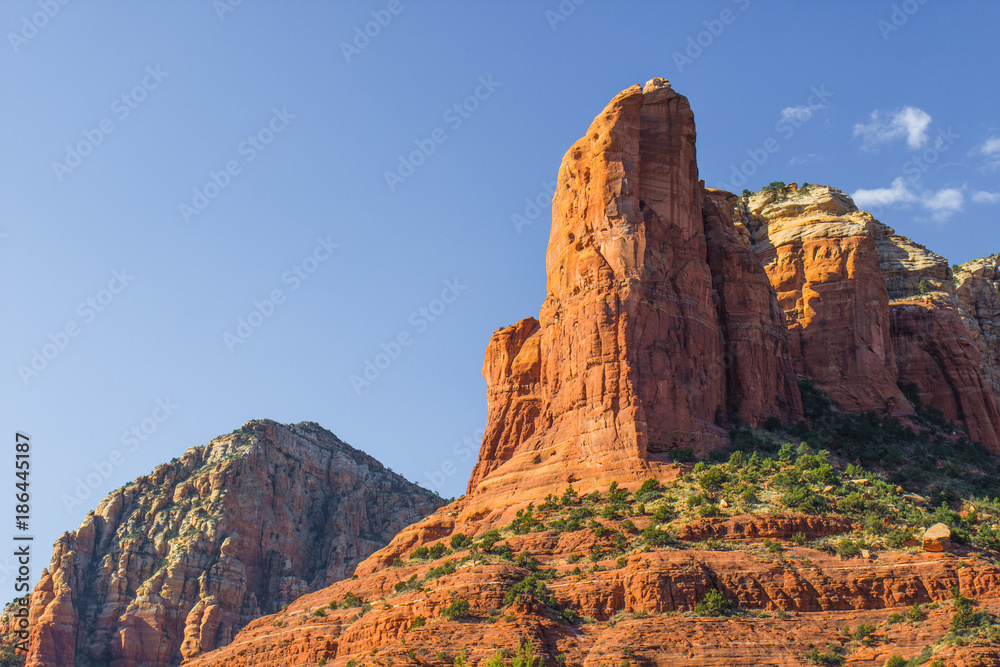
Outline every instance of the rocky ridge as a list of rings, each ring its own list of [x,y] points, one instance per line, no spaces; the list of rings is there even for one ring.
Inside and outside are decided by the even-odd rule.
[[[915,385],[921,401],[967,429],[970,438],[1000,453],[1000,389],[995,337],[983,332],[995,330],[998,284],[987,259],[976,260],[955,272],[946,259],[901,235],[858,208],[840,191],[821,185],[803,186],[776,184],[750,196],[746,204],[753,247],[771,278],[787,316],[796,370],[826,392],[845,410],[909,415],[913,412],[899,385]]]
[[[64,667],[79,662],[117,667],[165,667],[179,664],[181,660],[226,645],[247,622],[274,611],[304,595],[350,576],[359,562],[384,545],[401,529],[441,506],[439,497],[412,484],[311,421],[288,426],[261,419],[197,448],[108,495],[74,532],[64,534],[55,544],[53,556],[32,596],[29,667]]]

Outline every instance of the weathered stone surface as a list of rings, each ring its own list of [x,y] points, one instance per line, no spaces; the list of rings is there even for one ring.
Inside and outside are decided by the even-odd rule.
[[[948,551],[951,547],[951,531],[949,527],[942,523],[936,523],[926,529],[921,537],[922,543],[922,547],[925,551],[936,552]]]
[[[982,356],[984,352],[970,332],[956,298],[943,292],[932,292],[891,303],[893,341],[899,365],[899,381],[918,385],[922,402],[939,410],[948,418],[966,426],[971,438],[1000,453],[1000,407],[988,376],[984,376],[984,366],[989,366]]]
[[[708,551],[690,543],[685,549],[630,553],[623,565],[606,558],[574,575],[579,557],[591,553],[597,539],[590,530],[561,534],[545,530],[504,540],[513,553],[529,552],[558,574],[547,584],[560,603],[594,620],[567,627],[538,606],[505,604],[505,591],[528,572],[512,563],[465,562],[454,572],[416,590],[395,590],[416,574],[417,581],[454,556],[392,568],[362,568],[357,581],[345,581],[295,601],[286,611],[253,621],[228,647],[185,663],[185,667],[287,667],[324,661],[337,667],[365,662],[387,665],[446,665],[464,647],[468,647],[468,664],[479,664],[501,647],[511,647],[517,638],[534,639],[547,656],[563,653],[568,665],[640,664],[731,667],[765,665],[801,666],[809,644],[836,642],[844,624],[854,628],[863,623],[886,628],[870,653],[851,656],[861,664],[883,664],[894,652],[911,658],[948,633],[953,611],[949,602],[954,587],[992,613],[1000,612],[1000,570],[986,559],[966,559],[954,554],[880,552],[877,559],[841,559],[824,551],[784,544],[781,559],[743,551]],[[761,610],[753,616],[711,618],[686,614],[713,588],[742,609]],[[793,525],[810,540],[845,528],[817,517],[772,517],[774,533]],[[888,617],[918,603],[938,602],[915,632],[912,625],[887,623]],[[471,618],[450,620],[442,612],[455,598],[471,602]],[[970,664],[982,654],[975,647],[953,650],[950,664]],[[341,608],[348,591],[373,604],[370,610],[358,618],[358,608]],[[734,527],[752,525],[759,517],[734,517],[724,522]],[[763,535],[750,536],[740,527],[735,532],[759,547]],[[451,506],[439,512],[456,516]],[[648,524],[636,519],[639,530]],[[417,616],[427,621],[418,627]]]
[[[842,517],[827,518],[810,515],[747,515],[731,517],[727,519],[707,518],[686,525],[676,532],[678,539],[693,541],[705,540],[710,538],[723,539],[752,539],[775,538],[788,539],[797,533],[819,536],[826,536],[849,532],[853,527],[852,522]]]
[[[802,191],[790,186],[784,193],[764,190],[750,197],[748,224],[754,249],[770,277],[788,321],[792,355],[797,371],[808,377],[845,410],[883,412],[905,415],[913,410],[897,386],[897,370],[890,332],[888,293],[882,277],[875,233],[879,225],[869,214],[858,210],[848,196],[830,187],[813,185]]]
[[[389,471],[372,458],[347,445],[314,423],[287,426],[263,420],[250,422],[232,434],[187,451],[182,457],[111,493],[74,533],[62,535],[32,597],[29,667],[64,667],[77,661],[121,667],[165,667],[226,644],[244,624],[303,595],[349,576],[362,559],[385,544],[403,527],[439,507],[441,499]]]
[[[541,410],[540,384],[541,380],[540,329],[537,320],[529,318],[495,332],[487,348],[483,369],[483,374],[487,384],[487,425],[479,459],[470,479],[469,487],[474,488],[490,472],[513,455],[518,445],[535,433]]]
[[[955,290],[964,323],[973,341],[980,352],[980,369],[983,379],[990,389],[995,403],[1000,407],[1000,336],[1000,255],[996,254],[971,261],[957,268],[954,276]]]
[[[529,476],[535,491],[549,483],[553,492],[578,479],[597,485],[631,473],[637,480],[648,476],[664,452],[685,446],[702,453],[729,443],[724,426],[733,415],[755,426],[771,415],[788,421],[801,417],[801,401],[790,360],[784,317],[761,265],[751,251],[741,221],[735,221],[735,197],[717,190],[707,196],[696,172],[694,119],[687,100],[659,78],[641,87],[635,86],[617,95],[563,158],[553,205],[553,223],[547,254],[547,295],[537,324],[530,319],[496,333],[487,350],[483,371],[488,383],[489,422],[480,459],[468,486],[471,493],[488,479],[494,504],[498,494],[515,495]],[[489,506],[472,502],[469,512],[487,512]]]
[[[790,354],[785,316],[761,262],[753,252],[746,226],[747,210],[738,197],[725,191],[708,189],[703,206],[703,214],[707,244],[707,257],[711,269],[718,321],[725,341],[724,364],[726,370],[727,414],[739,416],[744,423],[758,426],[768,417],[777,417],[786,423],[801,417],[802,405]]]
[[[890,300],[900,299],[913,296],[923,291],[933,290],[951,292],[953,288],[950,269],[947,259],[929,250],[924,246],[896,233],[893,229],[875,220],[872,227],[875,237],[880,267]]]

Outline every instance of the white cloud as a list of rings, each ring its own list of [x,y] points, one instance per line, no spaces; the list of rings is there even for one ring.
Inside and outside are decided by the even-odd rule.
[[[981,154],[989,156],[1000,155],[1000,137],[992,137],[985,140],[985,142],[980,146],[978,150]]]
[[[878,145],[898,139],[905,138],[908,146],[915,150],[923,147],[928,140],[927,131],[932,119],[930,115],[919,108],[908,106],[899,110],[888,112],[877,110],[872,112],[870,118],[871,122],[866,124],[859,123],[854,126],[853,136],[862,138],[862,148],[866,150],[875,150]]]
[[[889,188],[881,188],[866,190],[861,188],[851,195],[855,203],[859,208],[864,209],[874,206],[890,206],[903,203],[911,203],[917,200],[916,196],[908,189],[904,177],[897,177]]]
[[[921,199],[921,205],[932,213],[932,219],[937,222],[942,222],[947,220],[955,213],[961,211],[964,203],[964,193],[961,189],[953,188],[949,188],[934,192],[928,192]]]
[[[851,196],[858,208],[870,210],[885,207],[898,206],[906,208],[915,205],[931,214],[931,219],[937,222],[944,222],[963,209],[965,197],[965,185],[961,188],[945,188],[937,191],[929,190],[914,192],[907,184],[903,177],[897,177],[888,188],[860,189],[854,192]],[[977,202],[975,193],[972,198]]]
[[[971,198],[973,202],[981,204],[994,204],[1000,202],[1000,193],[995,193],[987,191],[973,191]]]
[[[781,111],[781,122],[791,123],[797,127],[812,118],[815,113],[820,110],[826,108],[825,105],[800,105],[802,106],[787,107]]]
[[[795,156],[790,159],[788,165],[795,165],[804,164],[808,162],[818,162],[823,160],[822,155],[815,153],[810,153],[803,156]]]

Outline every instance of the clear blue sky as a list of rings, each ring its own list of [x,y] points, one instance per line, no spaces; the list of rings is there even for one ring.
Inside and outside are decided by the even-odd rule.
[[[447,497],[462,493],[475,456],[461,441],[479,437],[487,409],[480,365],[491,332],[537,312],[544,297],[544,257],[550,221],[547,205],[537,214],[525,199],[545,200],[562,156],[614,94],[657,75],[669,78],[695,108],[701,176],[713,187],[753,170],[744,187],[758,188],[774,180],[825,183],[881,204],[880,219],[958,263],[999,250],[1000,48],[995,38],[1000,4],[935,1],[890,2],[612,2],[605,0],[531,2],[290,2],[247,0],[222,12],[223,0],[177,0],[159,3],[7,0],[0,7],[0,118],[0,298],[3,358],[0,405],[3,438],[23,430],[33,438],[32,505],[36,580],[57,534],[75,527],[101,496],[163,462],[255,418],[317,422],[387,465]],[[97,483],[89,498],[67,509],[63,504],[89,473]],[[366,360],[385,366],[362,387]],[[423,147],[412,174],[399,158]],[[13,472],[2,505],[12,511]],[[923,169],[912,161],[921,154],[934,159]],[[12,519],[5,519],[0,538],[13,534]],[[532,223],[515,228],[514,214]],[[383,344],[396,356],[379,358]]]

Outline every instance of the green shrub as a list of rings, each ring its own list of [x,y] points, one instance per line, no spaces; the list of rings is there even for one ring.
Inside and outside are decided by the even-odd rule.
[[[863,530],[868,533],[881,536],[887,533],[889,529],[885,524],[884,519],[879,515],[873,512],[866,512],[863,517],[862,523],[863,525]]]
[[[450,620],[458,620],[466,618],[470,615],[471,606],[468,601],[461,599],[454,599],[441,613]]]
[[[534,516],[534,509],[531,503],[526,509],[518,510],[515,518],[512,522],[509,527],[516,535],[522,535],[544,528],[541,520]]]
[[[885,663],[885,667],[906,667],[907,663],[907,660],[897,654],[890,657],[888,661]]]
[[[951,626],[951,630],[957,635],[961,635],[982,626],[989,625],[993,619],[990,613],[984,610],[975,611],[972,607],[972,601],[965,597],[956,590],[953,593],[953,602],[955,611],[952,617]]]
[[[913,534],[912,529],[907,529],[893,528],[885,536],[883,540],[886,546],[891,549],[900,549],[905,546],[905,542],[911,538]]]
[[[651,526],[643,530],[642,534],[642,538],[645,543],[652,547],[664,547],[673,543],[674,539],[672,532],[655,528]]]
[[[458,550],[466,548],[471,545],[473,539],[462,533],[457,533],[451,537],[450,545],[453,550]]]
[[[688,463],[695,460],[695,456],[692,448],[689,447],[685,448],[677,448],[669,451],[668,453],[675,462]]]
[[[699,479],[699,483],[702,488],[708,491],[718,491],[728,480],[728,474],[720,467],[713,467],[706,471]]]
[[[824,514],[828,508],[826,500],[806,486],[800,486],[785,493],[781,499],[782,504],[793,510],[808,514],[819,515]]]
[[[506,591],[504,604],[509,605],[515,602],[524,602],[532,600],[540,603],[547,607],[554,609],[558,609],[558,604],[556,600],[546,587],[545,583],[532,574],[517,582]]]
[[[843,650],[839,647],[831,644],[826,652],[821,652],[818,648],[813,647],[806,653],[805,658],[810,664],[832,667],[837,667],[843,664],[844,660],[843,656],[837,651]]]
[[[849,539],[841,539],[836,546],[836,552],[839,557],[847,559],[850,558],[855,558],[861,555],[861,548],[853,541]]]
[[[646,479],[635,493],[637,499],[641,497],[657,493],[662,491],[662,486],[659,481],[654,478]]]
[[[440,577],[445,575],[454,573],[458,567],[454,560],[447,560],[439,566],[430,569],[427,573],[424,580],[426,582]]]
[[[411,629],[420,627],[426,624],[426,618],[422,615],[417,615],[414,619],[412,624]]]
[[[914,622],[922,621],[927,616],[919,604],[915,604],[905,612],[905,616],[909,621]]]
[[[702,517],[715,517],[720,516],[721,510],[719,506],[712,503],[702,505],[699,509],[699,515]]]
[[[716,589],[711,589],[704,597],[701,602],[697,603],[694,610],[696,614],[715,617],[722,616],[728,614],[731,606],[728,600]]]
[[[491,529],[484,534],[480,539],[480,549],[485,553],[491,553],[496,543],[502,539],[502,537],[499,531],[495,529]]]
[[[617,481],[612,481],[609,486],[607,497],[607,502],[616,505],[627,503],[631,495],[626,489],[619,488]]]

